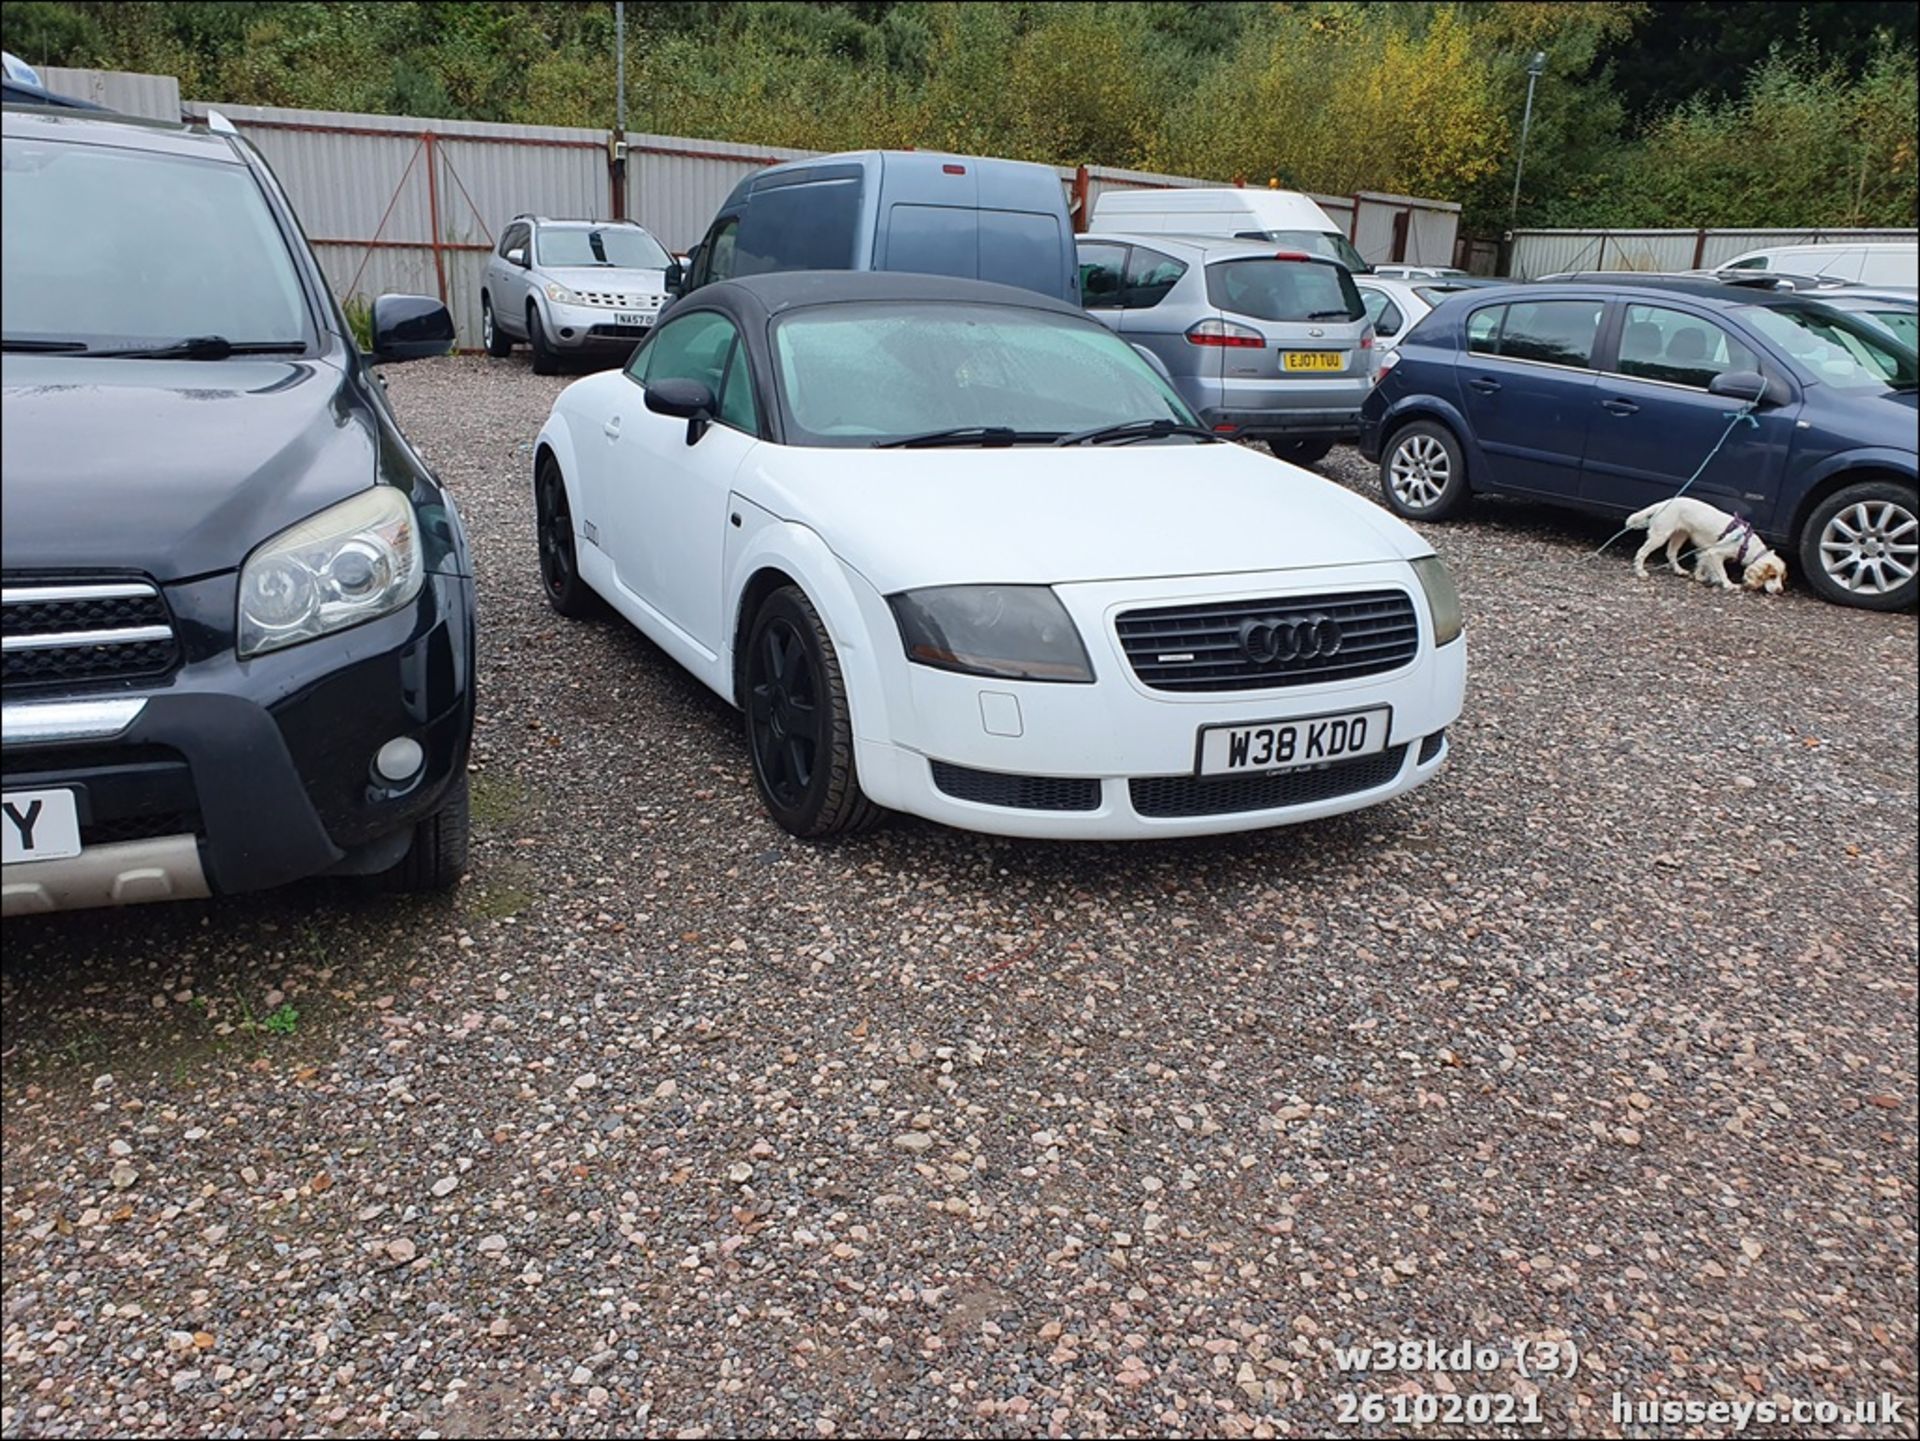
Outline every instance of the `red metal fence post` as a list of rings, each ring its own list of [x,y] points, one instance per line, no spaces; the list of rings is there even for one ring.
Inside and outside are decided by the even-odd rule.
[[[448,295],[442,250],[443,246],[438,200],[436,135],[428,130],[423,136],[427,166],[431,234],[430,245],[436,273],[438,297],[443,305],[447,303]]]

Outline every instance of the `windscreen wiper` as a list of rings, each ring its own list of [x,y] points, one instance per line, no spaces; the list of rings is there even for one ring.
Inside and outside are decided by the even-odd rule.
[[[974,445],[990,447],[1057,442],[1062,439],[1059,432],[1043,431],[1020,431],[1000,426],[966,426],[946,428],[873,443],[873,448],[926,448]]]
[[[0,349],[18,352],[53,353],[82,352],[88,349],[83,342],[9,337],[0,341]]]
[[[1307,315],[1308,320],[1338,318],[1351,320],[1355,318],[1346,308],[1323,310],[1311,312]]]
[[[235,343],[220,335],[190,337],[159,346],[118,349],[92,349],[85,353],[94,356],[116,358],[220,360],[239,354],[301,353],[307,346],[301,341],[247,342]]]
[[[1107,425],[1065,435],[1054,441],[1054,445],[1063,447],[1081,444],[1125,443],[1136,440],[1178,435],[1219,442],[1223,438],[1210,430],[1165,418],[1154,418]]]

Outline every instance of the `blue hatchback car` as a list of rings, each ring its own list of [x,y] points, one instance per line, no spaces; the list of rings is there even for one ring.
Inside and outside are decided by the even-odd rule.
[[[1518,494],[1621,516],[1675,493],[1695,474],[1738,411],[1751,405],[1754,425],[1738,424],[1688,493],[1740,516],[1797,563],[1814,591],[1835,602],[1885,611],[1913,606],[1920,569],[1920,482],[1916,478],[1916,353],[1882,329],[1803,294],[1735,289],[1710,280],[1625,278],[1476,289],[1437,308],[1402,341],[1363,407],[1361,449],[1380,465],[1381,489],[1391,510],[1414,521],[1455,515],[1475,492]]]

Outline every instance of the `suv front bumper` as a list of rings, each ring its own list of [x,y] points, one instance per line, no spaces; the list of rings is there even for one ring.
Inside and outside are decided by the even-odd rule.
[[[7,792],[69,790],[74,796],[83,848],[77,857],[5,865],[4,914],[252,891],[324,873],[364,873],[386,869],[405,856],[415,823],[433,813],[466,765],[473,715],[473,586],[468,576],[429,575],[414,603],[391,616],[244,662],[230,648],[191,662],[157,687],[6,698],[1,756]],[[404,736],[419,742],[423,757],[414,775],[395,785],[374,771],[373,756],[388,741]]]

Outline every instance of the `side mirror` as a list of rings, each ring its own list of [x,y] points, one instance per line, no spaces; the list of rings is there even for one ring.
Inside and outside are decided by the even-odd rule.
[[[672,260],[663,273],[663,288],[668,297],[678,297],[684,292],[687,269],[680,260]]]
[[[508,263],[520,268],[527,268],[528,262],[526,250],[521,247],[516,247],[506,251],[505,258]]]
[[[696,380],[679,378],[665,378],[647,383],[644,393],[646,407],[652,412],[670,417],[687,419],[687,445],[696,444],[711,422],[717,408],[712,390],[704,383]]]
[[[1764,376],[1755,371],[1731,371],[1714,376],[1707,387],[1708,394],[1757,404],[1773,399],[1772,387]]]
[[[440,356],[450,353],[455,341],[454,324],[446,306],[432,297],[408,295],[382,295],[374,301],[371,316],[372,361],[379,365]]]

